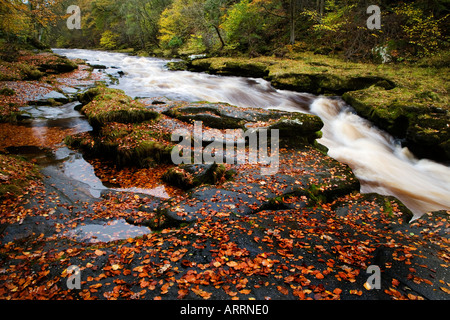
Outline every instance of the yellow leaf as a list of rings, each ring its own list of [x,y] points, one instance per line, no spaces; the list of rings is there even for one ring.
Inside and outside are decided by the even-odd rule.
[[[372,289],[371,285],[367,282],[364,284],[364,288],[369,291],[372,290]]]
[[[440,287],[440,289],[448,294],[450,294],[450,290],[449,289],[444,287]]]

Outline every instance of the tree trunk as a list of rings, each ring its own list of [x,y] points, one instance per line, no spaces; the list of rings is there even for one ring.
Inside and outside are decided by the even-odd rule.
[[[219,26],[213,25],[214,29],[215,29],[221,43],[221,47],[220,50],[221,50],[225,47],[225,43],[220,33],[220,31],[218,27]]]
[[[290,0],[290,43],[291,45],[295,44],[295,0]]]
[[[319,12],[320,17],[321,21],[324,13],[324,10],[325,0],[320,0],[319,11]]]

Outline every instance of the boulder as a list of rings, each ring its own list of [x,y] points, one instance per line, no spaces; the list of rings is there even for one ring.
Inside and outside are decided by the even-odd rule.
[[[450,160],[450,128],[448,125],[450,118],[450,111],[442,107],[434,106],[432,101],[427,98],[403,88],[397,88],[390,90],[386,90],[382,88],[373,86],[367,89],[345,93],[342,98],[355,109],[358,114],[372,122],[377,126],[397,138],[403,139],[403,145],[411,150],[416,156],[444,162]],[[436,100],[435,103],[439,104],[440,102]]]
[[[187,190],[199,186],[203,184],[215,184],[223,178],[230,177],[231,173],[227,173],[226,167],[222,164],[215,164],[207,164],[185,165],[170,169],[162,176],[162,180],[170,184],[175,186]]]
[[[319,117],[312,115],[300,113],[293,113],[283,117],[280,120],[269,126],[270,131],[274,129],[279,130],[280,139],[285,141],[289,143],[302,144],[312,144],[316,139],[320,138],[320,130],[323,128],[324,124],[322,120]]]
[[[97,87],[88,90],[78,96],[78,100],[84,105],[81,110],[87,117],[91,125],[96,129],[98,129],[104,126],[108,123],[116,122],[121,123],[139,123],[158,118],[159,114],[158,112],[148,109],[141,103],[128,96],[121,90],[104,87]]]
[[[185,122],[202,121],[204,125],[211,128],[224,129],[234,129],[245,128],[245,124],[250,122],[265,121],[278,118],[285,113],[284,112],[253,108],[241,108],[224,103],[219,103],[197,102],[195,103],[175,102],[170,107],[164,114],[178,119]]]

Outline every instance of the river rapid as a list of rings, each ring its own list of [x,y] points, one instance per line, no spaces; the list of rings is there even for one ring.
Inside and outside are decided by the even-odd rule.
[[[275,89],[266,81],[262,79],[217,76],[185,71],[169,71],[166,66],[168,60],[130,56],[125,54],[79,49],[54,49],[55,53],[71,58],[81,58],[94,65],[102,65],[106,67],[105,72],[115,76],[120,76],[119,81],[110,87],[122,89],[130,97],[164,97],[175,100],[223,102],[242,107],[257,107],[309,113],[319,116],[324,121],[323,137],[319,142],[329,148],[329,155],[337,160],[350,166],[361,183],[361,193],[375,192],[384,195],[393,195],[403,202],[418,218],[426,212],[442,210],[450,210],[450,167],[429,160],[416,158],[393,137],[378,129],[369,122],[356,115],[352,108],[338,98],[317,97],[309,94]]]

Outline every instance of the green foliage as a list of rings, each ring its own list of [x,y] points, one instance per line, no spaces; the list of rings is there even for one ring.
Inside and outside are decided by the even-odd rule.
[[[101,38],[100,41],[100,45],[104,48],[110,50],[114,49],[117,47],[117,43],[118,35],[108,30],[103,33]]]
[[[53,46],[72,47],[101,47],[108,50],[131,48],[143,55],[153,54],[182,55],[201,53],[228,55],[246,53],[253,56],[274,54],[279,57],[291,56],[300,51],[308,50],[320,54],[337,54],[349,60],[370,60],[377,62],[380,50],[386,53],[385,57],[395,61],[414,60],[445,52],[449,47],[448,30],[448,0],[420,1],[410,1],[398,4],[380,1],[382,30],[369,30],[366,25],[369,16],[366,12],[368,4],[357,0],[330,0],[310,1],[288,0],[132,0],[124,1],[102,0],[78,0],[82,15],[82,30],[69,30],[66,26],[67,15],[65,11],[73,0],[31,0],[26,3],[19,0],[9,0],[0,2],[0,34],[8,40],[21,41],[42,38]]]
[[[15,90],[8,88],[4,88],[0,89],[0,95],[8,96],[12,96],[16,94]]]
[[[421,57],[431,55],[440,49],[440,43],[443,39],[442,29],[444,20],[448,18],[450,14],[437,20],[432,13],[427,15],[421,8],[416,7],[412,4],[404,4],[404,3],[393,9],[394,12],[403,22],[401,26],[404,35],[404,40],[410,45],[414,55]]]

